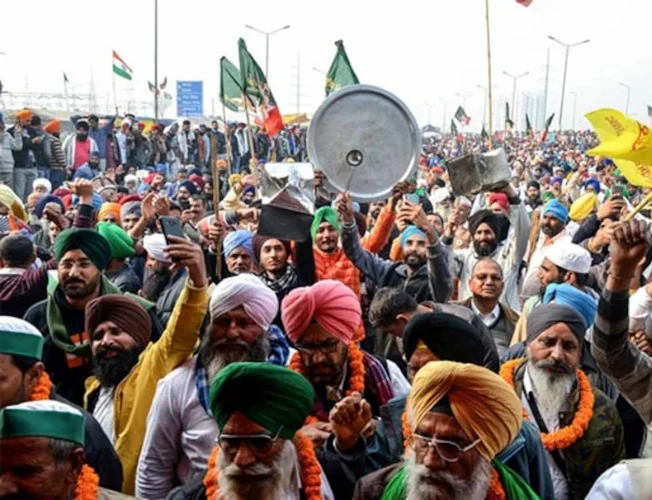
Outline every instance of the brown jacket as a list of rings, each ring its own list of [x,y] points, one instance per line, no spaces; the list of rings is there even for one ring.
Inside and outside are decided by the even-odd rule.
[[[395,473],[397,473],[403,464],[401,461],[388,467],[376,471],[361,478],[356,484],[353,496],[353,500],[378,500],[380,499],[385,488]]]

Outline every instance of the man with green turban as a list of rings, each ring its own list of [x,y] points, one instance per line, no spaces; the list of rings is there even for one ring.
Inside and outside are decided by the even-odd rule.
[[[335,499],[331,488],[316,458],[311,442],[297,432],[302,426],[312,407],[314,395],[312,386],[305,377],[287,368],[265,363],[238,362],[230,364],[218,373],[210,385],[209,404],[220,431],[206,474],[171,493],[168,498],[172,500],[192,500],[202,498],[227,498],[237,500],[264,500],[280,498],[310,498]]]
[[[97,224],[96,229],[99,234],[105,237],[110,246],[111,259],[105,270],[105,274],[108,279],[123,292],[128,292],[136,294],[141,289],[141,281],[128,263],[127,259],[134,256],[135,252],[131,236],[122,228],[116,224],[105,222],[101,222]]]

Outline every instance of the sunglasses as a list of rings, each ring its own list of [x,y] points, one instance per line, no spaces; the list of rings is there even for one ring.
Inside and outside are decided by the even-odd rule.
[[[246,435],[226,434],[220,433],[217,438],[217,442],[223,451],[228,454],[236,454],[240,447],[244,444],[256,454],[261,454],[268,453],[272,448],[274,444],[277,440],[283,427],[282,425],[274,436],[265,433]]]

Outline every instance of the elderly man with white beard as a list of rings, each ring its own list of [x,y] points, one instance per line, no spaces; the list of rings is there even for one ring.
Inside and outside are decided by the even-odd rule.
[[[551,303],[535,307],[527,318],[527,359],[518,359],[507,362],[501,368],[500,374],[514,389],[520,399],[528,419],[539,427],[543,444],[546,451],[556,499],[561,500],[579,498],[585,498],[592,485],[603,472],[625,457],[623,426],[614,403],[603,392],[592,386],[587,376],[578,368],[586,329],[586,322],[580,314],[566,305]]]
[[[212,380],[229,364],[238,361],[265,362],[281,365],[286,363],[289,351],[284,335],[272,322],[278,312],[278,302],[275,294],[254,275],[244,274],[221,281],[212,293],[209,306],[210,317],[197,354],[173,371],[159,382],[149,415],[146,434],[137,472],[136,487],[138,499],[162,499],[176,485],[185,484],[196,474],[204,471],[219,429],[210,411],[208,389]]]
[[[314,397],[312,385],[305,377],[286,368],[264,363],[236,362],[221,370],[211,384],[209,405],[220,430],[216,444],[207,463],[207,470],[187,485],[174,491],[167,498],[171,500],[227,499],[232,500],[334,500],[334,495],[317,459],[311,441],[299,432],[311,409]]]
[[[428,363],[417,372],[408,398],[407,419],[409,444],[404,461],[363,477],[356,486],[353,500],[478,500],[482,499],[533,500],[538,498],[523,478],[497,460],[496,455],[510,443],[518,433],[522,423],[521,406],[510,387],[497,375],[485,368],[476,365],[446,361],[434,361]]]

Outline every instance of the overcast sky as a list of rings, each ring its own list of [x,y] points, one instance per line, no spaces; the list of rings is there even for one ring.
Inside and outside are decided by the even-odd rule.
[[[312,68],[327,71],[335,53],[334,40],[342,39],[361,82],[378,85],[396,94],[409,105],[421,125],[429,120],[440,127],[445,115],[441,99],[448,99],[446,124],[465,95],[472,128],[480,127],[483,119],[484,93],[477,85],[487,86],[487,59],[484,0],[416,1],[331,0],[327,2],[248,0],[244,2],[159,0],[159,81],[166,75],[173,95],[176,80],[204,80],[205,114],[211,114],[212,98],[219,114],[219,58],[225,55],[238,65],[237,40],[242,36],[263,69],[265,65],[265,37],[243,27],[247,23],[268,32],[288,24],[292,27],[270,38],[269,82],[283,114],[297,112],[297,60],[300,56],[300,111],[312,113],[323,99],[324,76]],[[645,105],[652,104],[652,56],[649,25],[652,14],[652,2],[639,0],[536,0],[526,9],[512,0],[490,0],[494,96],[503,114],[505,98],[511,101],[512,81],[502,71],[518,74],[529,71],[529,75],[517,81],[517,120],[521,119],[525,95],[530,95],[531,113],[537,103],[542,110],[546,54],[550,48],[550,70],[547,114],[559,112],[565,49],[547,39],[548,34],[570,44],[589,38],[591,42],[571,50],[568,71],[564,126],[572,126],[574,101],[571,91],[577,94],[576,127],[589,126],[582,114],[601,107],[625,108],[627,90],[619,82],[631,85],[630,114],[648,122]],[[107,2],[32,0],[28,4],[3,1],[0,52],[0,76],[7,90],[46,92],[63,92],[62,71],[68,74],[71,92],[87,93],[92,72],[98,102],[112,101],[111,52],[114,48],[134,70],[134,82],[117,81],[119,100],[148,100],[147,80],[153,81],[154,27],[154,0],[111,0]]]

